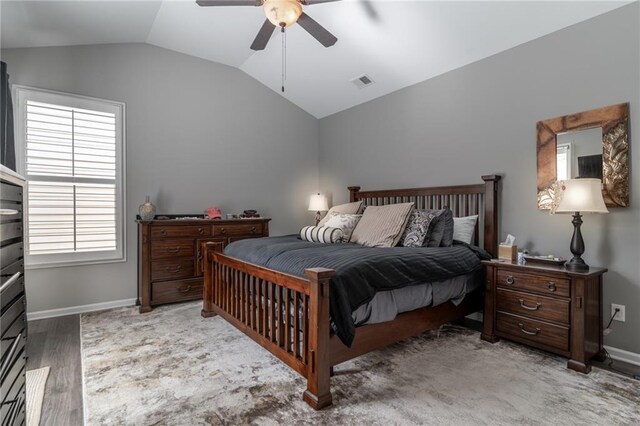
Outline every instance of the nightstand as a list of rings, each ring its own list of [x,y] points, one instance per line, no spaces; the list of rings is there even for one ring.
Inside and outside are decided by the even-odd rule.
[[[483,331],[480,338],[493,343],[502,338],[514,341],[561,355],[570,358],[566,367],[587,374],[591,369],[591,360],[604,360],[603,347],[602,278],[607,269],[603,268],[591,268],[586,272],[576,272],[568,271],[562,266],[550,266],[497,261],[483,261],[486,274],[486,284]]]

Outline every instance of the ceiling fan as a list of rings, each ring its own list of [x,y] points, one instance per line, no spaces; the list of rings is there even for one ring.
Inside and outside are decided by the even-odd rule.
[[[314,20],[302,10],[304,6],[308,6],[321,3],[333,2],[339,0],[196,0],[197,5],[205,7],[212,6],[262,6],[267,18],[259,31],[250,48],[255,51],[264,50],[272,34],[276,27],[280,27],[283,33],[285,28],[297,23],[324,46],[329,47],[333,45],[337,42],[337,38]]]

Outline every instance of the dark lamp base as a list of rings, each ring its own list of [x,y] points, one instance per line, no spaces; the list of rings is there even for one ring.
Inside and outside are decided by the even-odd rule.
[[[586,264],[582,258],[578,257],[575,257],[565,264],[565,268],[570,271],[579,272],[585,272],[589,270],[589,265]]]

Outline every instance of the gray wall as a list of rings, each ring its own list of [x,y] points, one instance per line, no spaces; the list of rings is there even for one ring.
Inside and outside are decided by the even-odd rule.
[[[201,213],[209,205],[219,205],[224,212],[238,212],[253,207],[272,219],[271,234],[293,232],[313,220],[313,213],[306,212],[307,197],[318,189],[318,120],[237,69],[144,44],[123,44],[29,49],[2,50],[2,60],[8,63],[12,83],[74,93],[126,102],[127,164],[127,262],[92,266],[27,270],[28,307],[30,312],[132,298],[136,297],[136,234],[135,215],[146,194],[150,195],[160,213]]]
[[[535,123],[539,120],[623,102],[631,103],[631,128],[635,135],[640,127],[640,74],[639,9],[635,3],[454,71],[320,120],[320,163],[321,189],[332,194],[335,203],[347,200],[345,186],[358,184],[367,189],[455,184],[478,182],[482,174],[499,173],[503,175],[501,234],[512,233],[518,238],[518,245],[540,252],[567,256],[572,230],[569,215],[552,216],[536,209],[536,144]],[[609,315],[609,303],[626,304],[626,323],[614,323],[614,332],[606,338],[605,344],[640,354],[640,166],[640,157],[634,148],[631,158],[632,180],[631,208],[612,210],[611,214],[585,216],[583,230],[587,250],[584,257],[589,264],[609,267],[604,283],[605,315]],[[640,139],[631,142],[637,147]]]

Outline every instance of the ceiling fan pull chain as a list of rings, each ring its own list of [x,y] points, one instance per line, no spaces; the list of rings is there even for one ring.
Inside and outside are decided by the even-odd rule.
[[[284,86],[286,78],[286,35],[285,26],[283,25],[281,26],[282,40],[282,85],[281,90],[283,94],[285,92],[285,88]]]

